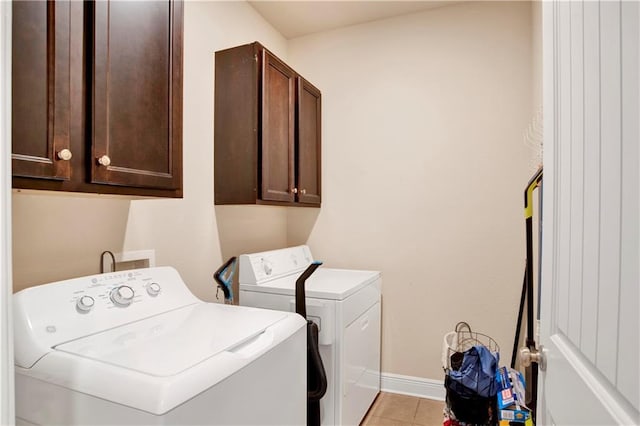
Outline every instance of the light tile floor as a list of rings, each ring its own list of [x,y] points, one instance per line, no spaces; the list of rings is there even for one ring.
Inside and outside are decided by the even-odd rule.
[[[381,392],[377,398],[362,422],[360,426],[438,426],[443,424],[443,414],[444,402],[421,398],[391,393]]]

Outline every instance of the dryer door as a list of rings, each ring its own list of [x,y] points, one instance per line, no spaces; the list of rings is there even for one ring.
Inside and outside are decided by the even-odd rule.
[[[363,314],[350,324],[345,331],[344,342],[344,357],[345,361],[342,388],[342,418],[339,424],[359,424],[380,390],[380,319],[381,315],[380,304],[378,301]]]

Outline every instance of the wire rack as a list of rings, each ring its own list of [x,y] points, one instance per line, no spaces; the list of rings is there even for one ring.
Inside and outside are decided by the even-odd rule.
[[[442,364],[445,371],[456,370],[460,368],[464,352],[474,346],[483,345],[492,352],[499,352],[499,346],[493,338],[485,334],[472,331],[469,325],[465,322],[459,322],[456,326],[454,331],[445,334],[443,341],[442,354]]]

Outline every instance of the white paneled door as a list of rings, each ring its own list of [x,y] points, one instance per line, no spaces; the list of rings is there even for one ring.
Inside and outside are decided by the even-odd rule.
[[[544,183],[540,338],[546,365],[542,366],[538,405],[538,425],[640,425],[640,366],[639,219],[640,167],[639,51],[640,3],[635,0],[623,1],[603,0],[599,1],[551,1],[543,4],[544,70]]]

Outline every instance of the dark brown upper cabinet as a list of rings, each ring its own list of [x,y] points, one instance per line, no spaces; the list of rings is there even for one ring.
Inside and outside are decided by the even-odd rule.
[[[67,180],[71,177],[69,163],[72,154],[70,147],[70,4],[66,2],[57,2],[19,1],[12,4],[12,171],[15,176]]]
[[[182,133],[181,116],[182,88],[181,83],[182,61],[182,3],[163,1],[96,1],[94,5],[93,21],[92,126],[92,182],[141,187],[176,189],[181,187],[181,151],[180,146]]]
[[[298,98],[297,109],[297,132],[298,136],[297,165],[297,175],[298,199],[300,203],[320,204],[321,198],[321,175],[320,171],[321,157],[321,93],[317,88],[303,78],[297,77],[297,94]]]
[[[14,188],[23,188],[150,196],[182,197],[182,67],[183,45],[183,1],[111,1],[79,2],[54,1],[48,2],[14,2],[13,47],[14,51],[13,88],[13,142]],[[22,172],[15,164],[26,160],[42,163],[48,160],[53,170],[66,166],[66,174],[60,176],[46,170],[40,174]],[[37,119],[39,125],[28,138],[17,132]],[[28,19],[16,15],[16,9],[33,9]],[[25,98],[23,107],[15,99],[18,90],[20,99]],[[33,40],[31,33],[47,35]],[[46,92],[42,93],[42,81],[47,81]],[[31,45],[38,45],[29,52],[24,48]],[[41,65],[32,72],[32,62]]]
[[[266,204],[290,206],[320,206],[321,92],[260,44],[254,43],[216,52],[215,58],[214,185],[216,204]]]

